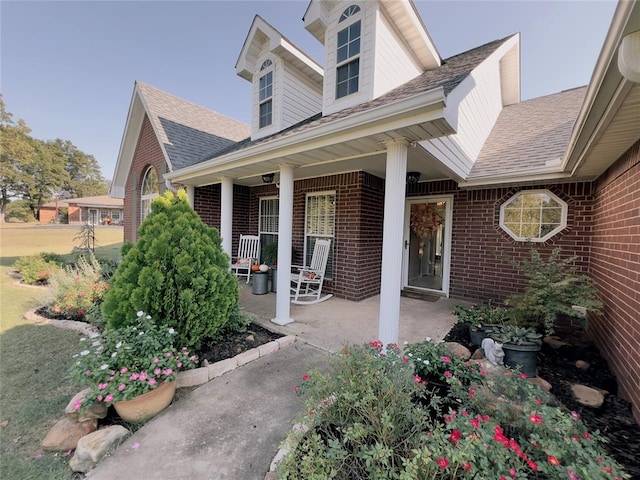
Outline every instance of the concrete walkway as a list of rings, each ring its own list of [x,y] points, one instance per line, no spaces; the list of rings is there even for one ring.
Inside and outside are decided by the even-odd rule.
[[[138,431],[92,471],[89,478],[99,480],[130,479],[179,480],[231,479],[236,480],[263,480],[273,458],[295,422],[296,416],[304,407],[304,402],[294,392],[295,385],[300,383],[302,376],[312,368],[327,366],[328,354],[312,346],[298,342],[279,351],[238,368],[199,387],[187,397],[176,402]]]
[[[275,294],[252,295],[250,285],[241,284],[241,305],[245,313],[251,313],[260,324],[273,331],[298,336],[298,342],[274,353],[251,362],[201,386],[153,419],[121,445],[112,456],[103,460],[89,477],[100,480],[128,479],[191,480],[212,479],[263,480],[272,460],[304,406],[302,399],[296,396],[293,389],[309,369],[326,367],[330,353],[338,351],[345,344],[359,344],[377,339],[379,298],[375,297],[357,303],[335,298],[310,306],[292,306],[291,315],[297,321],[285,326],[278,326],[270,322],[275,313]],[[418,342],[428,337],[441,341],[455,321],[451,313],[458,301],[442,298],[434,302],[401,298],[400,341]]]

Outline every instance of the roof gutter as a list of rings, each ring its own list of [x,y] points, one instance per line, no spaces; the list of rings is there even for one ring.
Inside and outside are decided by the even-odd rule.
[[[186,182],[192,177],[218,173],[240,161],[245,165],[303,152],[313,148],[319,148],[333,144],[339,141],[346,141],[362,137],[362,129],[368,129],[367,135],[379,133],[396,128],[404,127],[406,123],[415,123],[444,118],[443,109],[447,102],[443,87],[439,87],[401,101],[376,107],[328,122],[298,133],[294,133],[236,151],[166,174],[165,178],[175,182]]]

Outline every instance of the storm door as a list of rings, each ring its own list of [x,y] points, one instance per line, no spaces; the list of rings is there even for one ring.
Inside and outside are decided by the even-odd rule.
[[[448,295],[449,283],[451,213],[452,197],[424,197],[407,199],[405,214],[404,263],[404,288],[440,292]]]

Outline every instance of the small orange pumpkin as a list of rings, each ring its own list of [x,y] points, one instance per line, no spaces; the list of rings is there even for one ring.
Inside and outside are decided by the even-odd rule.
[[[251,270],[255,272],[259,271],[260,269],[259,265],[252,265]]]

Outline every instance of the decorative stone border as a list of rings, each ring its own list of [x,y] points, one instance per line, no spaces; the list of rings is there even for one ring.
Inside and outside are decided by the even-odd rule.
[[[293,335],[288,335],[246,351],[234,357],[211,364],[207,366],[185,371],[178,372],[176,388],[187,387],[201,385],[234,369],[277,351],[296,342],[297,338]]]
[[[288,335],[246,351],[232,358],[227,359],[205,366],[189,370],[178,372],[176,388],[196,386],[201,385],[234,369],[279,350],[296,342],[297,338],[293,335]],[[27,311],[24,315],[25,319],[37,325],[50,325],[69,330],[76,331],[88,337],[99,332],[96,329],[87,323],[69,320],[60,320],[48,319],[35,313],[38,308],[34,308]]]

